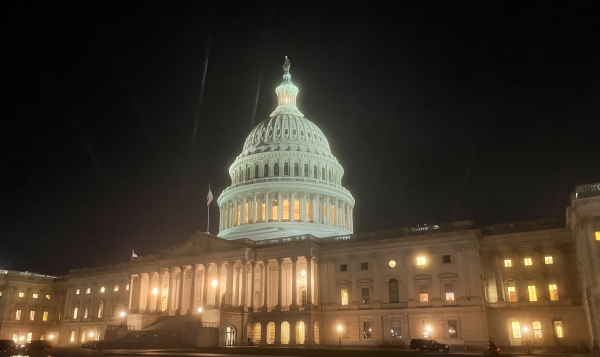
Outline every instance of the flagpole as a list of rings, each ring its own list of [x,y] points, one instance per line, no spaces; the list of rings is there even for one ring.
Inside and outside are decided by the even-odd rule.
[[[212,200],[207,204],[207,234],[210,234],[209,228],[210,222],[210,204]],[[210,183],[209,186],[209,193],[211,192],[210,187]]]

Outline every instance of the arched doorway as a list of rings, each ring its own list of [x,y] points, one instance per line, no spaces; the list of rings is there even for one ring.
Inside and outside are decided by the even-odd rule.
[[[521,346],[523,341],[522,338],[521,325],[519,320],[514,318],[510,318],[507,323],[508,333],[509,339],[512,346]]]
[[[299,321],[296,325],[296,343],[299,344],[304,344],[305,340],[305,325],[303,321]]]
[[[285,321],[281,323],[281,343],[284,344],[289,344],[290,336],[290,326],[289,322]]]
[[[267,334],[266,338],[267,340],[267,344],[274,344],[275,342],[275,325],[273,322],[269,322],[267,325]]]
[[[319,335],[320,337],[319,322],[317,321],[315,321],[314,326],[314,338],[315,344],[319,345]]]
[[[235,346],[236,344],[236,331],[234,327],[232,326],[228,326],[226,329],[226,334],[225,345],[228,346]]]
[[[260,343],[261,339],[261,324],[259,323],[255,323],[254,326],[253,330],[254,334],[253,335],[252,342],[256,343]]]

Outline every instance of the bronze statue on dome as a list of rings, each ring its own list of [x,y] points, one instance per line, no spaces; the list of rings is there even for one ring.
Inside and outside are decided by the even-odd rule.
[[[290,69],[290,62],[287,56],[285,56],[285,61],[283,66],[284,74],[285,74],[289,73]]]

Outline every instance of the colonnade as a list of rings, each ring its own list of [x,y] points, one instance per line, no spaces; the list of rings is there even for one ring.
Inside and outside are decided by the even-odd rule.
[[[219,231],[246,224],[269,222],[297,222],[321,224],[353,231],[353,205],[348,202],[333,196],[312,194],[303,192],[299,193],[278,191],[264,191],[238,197],[221,203],[220,212],[220,222]]]
[[[198,307],[209,308],[217,308],[248,307],[261,312],[296,310],[312,306],[318,293],[318,284],[316,280],[318,266],[316,258],[303,256],[260,260],[262,261],[235,260],[188,265],[150,270],[130,275],[129,308],[132,312],[149,313],[166,313],[170,315],[180,315],[194,313]],[[301,290],[305,301],[301,300],[298,295]],[[300,257],[301,261],[301,269],[297,266]],[[291,289],[286,288],[290,279]]]

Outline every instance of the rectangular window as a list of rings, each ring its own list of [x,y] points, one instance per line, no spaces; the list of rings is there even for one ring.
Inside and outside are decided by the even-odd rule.
[[[22,310],[21,309],[17,309],[15,315],[15,320],[20,321],[18,320],[22,320],[21,319]]]
[[[420,302],[428,302],[428,285],[426,284],[418,284],[419,294]]]
[[[454,290],[452,281],[448,283],[444,283],[445,292],[446,302],[455,301]]]
[[[390,326],[391,328],[391,338],[394,339],[400,339],[401,337],[401,321],[397,320],[391,320]]]
[[[513,338],[521,338],[521,333],[520,324],[518,321],[514,321],[513,323],[512,321],[512,328]]]
[[[507,267],[512,267],[512,260],[510,259],[505,259],[504,262],[504,266]]]
[[[46,296],[45,294],[45,298],[48,300],[52,299],[51,298],[51,295],[47,294]]]
[[[449,337],[452,338],[458,338],[458,321],[456,320],[448,320],[448,327]]]
[[[419,266],[426,265],[426,258],[422,256],[421,257],[417,257],[417,265]]]
[[[310,211],[310,201],[308,200],[306,200],[306,217],[307,221],[310,221],[310,216],[311,218]]]
[[[75,342],[75,331],[71,331],[70,342]]]
[[[534,338],[537,338],[541,339],[542,337],[541,322],[539,321],[533,321],[532,325],[534,333]]]
[[[126,284],[126,291],[129,291],[130,286],[128,285],[130,284]]]
[[[13,334],[13,340],[16,344],[18,341],[18,336],[17,334]]]
[[[347,264],[341,264],[340,267],[340,272],[344,272],[348,270]]]
[[[370,303],[369,294],[369,289],[368,287],[366,288],[362,288],[362,304],[368,304]]]
[[[37,299],[39,296],[39,294],[35,293],[31,295],[33,296],[32,297],[35,299]]]
[[[299,221],[300,219],[300,201],[298,200],[294,200],[294,207],[293,218],[295,221]]]
[[[371,322],[363,322],[363,328],[364,338],[372,338],[372,333]]]
[[[76,293],[75,291],[76,295],[78,295],[80,294],[80,289],[76,289]]]
[[[114,288],[114,292],[118,292],[119,290],[119,285],[115,285]]]
[[[451,256],[449,255],[443,255],[442,258],[442,262],[443,264],[447,264],[451,263]]]
[[[48,321],[49,312],[47,311],[43,311],[43,321]]]
[[[341,301],[342,305],[348,305],[348,289],[341,289]]]
[[[532,258],[524,258],[524,265],[527,266],[531,266],[532,264]]]
[[[86,294],[91,294],[91,288],[87,288],[86,290]]]
[[[596,231],[595,234],[595,239],[596,241],[600,241],[600,231]]]
[[[28,332],[27,335],[27,342],[31,342],[32,340],[32,332]]]
[[[368,270],[368,262],[361,262],[361,270]]]
[[[528,287],[529,301],[535,302],[536,301],[537,301],[536,287],[533,285],[529,285]]]
[[[545,264],[553,264],[553,257],[551,256],[545,256],[544,260]]]
[[[507,287],[508,298],[509,302],[517,302],[516,288],[514,287]]]
[[[75,307],[73,310],[73,319],[77,319],[78,313],[78,307]]]
[[[31,310],[33,311],[30,311],[30,321],[35,321],[35,310]]]
[[[86,334],[86,330],[82,330],[81,337],[81,342],[85,342]]]
[[[18,295],[18,297],[22,298],[25,297],[25,293],[23,292],[19,292]]]
[[[555,301],[559,300],[557,289],[557,285],[555,284],[549,284],[550,299],[553,301]]]
[[[555,334],[557,338],[562,338],[564,337],[564,333],[562,323],[562,321],[554,321]]]
[[[83,318],[86,319],[88,318],[89,310],[90,309],[86,306],[84,310]]]

